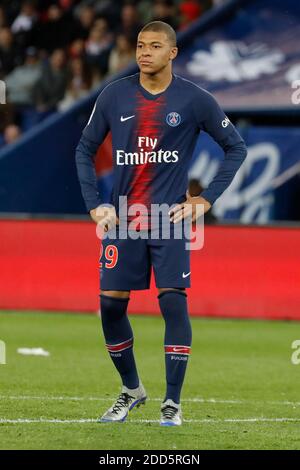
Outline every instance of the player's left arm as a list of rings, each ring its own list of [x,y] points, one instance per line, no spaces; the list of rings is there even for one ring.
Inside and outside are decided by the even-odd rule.
[[[224,158],[217,173],[207,188],[202,192],[200,196],[192,197],[187,190],[186,197],[186,201],[182,204],[178,204],[172,211],[171,219],[174,223],[178,222],[184,218],[192,215],[192,220],[194,221],[209,210],[217,199],[218,199],[231,183],[234,177],[247,155],[247,149],[244,141],[234,126],[229,120],[214,98],[211,94],[203,90],[198,100],[195,100],[196,106],[195,113],[199,127],[209,134],[221,147],[224,151]],[[203,109],[206,111],[203,115]]]

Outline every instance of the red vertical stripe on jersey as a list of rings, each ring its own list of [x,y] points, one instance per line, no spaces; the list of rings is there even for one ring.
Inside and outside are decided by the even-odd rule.
[[[137,96],[137,108],[136,112],[137,118],[137,125],[134,138],[135,140],[135,152],[154,152],[159,150],[162,133],[163,117],[163,110],[165,103],[163,95],[154,100],[147,100],[140,92]],[[141,223],[139,228],[144,229],[148,228],[148,213],[150,216],[151,194],[151,186],[155,164],[147,162],[143,164],[135,165],[133,171],[133,176],[130,190],[128,196],[128,207],[133,204],[142,204],[147,207],[147,211],[142,211],[137,215]],[[148,145],[146,142],[140,147],[138,145],[138,137],[149,137]],[[157,138],[157,144],[153,150],[150,144],[150,137],[153,141]]]

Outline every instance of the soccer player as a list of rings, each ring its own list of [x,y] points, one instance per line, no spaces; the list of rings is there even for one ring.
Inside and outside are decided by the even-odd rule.
[[[154,21],[142,28],[137,39],[136,58],[140,72],[110,83],[99,95],[76,150],[76,163],[83,196],[88,210],[93,220],[108,234],[115,230],[115,238],[103,237],[100,264],[101,291],[100,296],[101,319],[106,346],[122,381],[122,390],[115,402],[98,421],[103,422],[123,422],[132,408],[145,403],[147,395],[138,373],[133,352],[133,334],[127,314],[127,309],[131,290],[149,289],[150,271],[153,267],[158,294],[159,306],[165,322],[164,344],[166,375],[166,393],[161,406],[161,425],[172,426],[182,424],[180,396],[191,347],[192,334],[188,313],[186,288],[190,287],[190,254],[185,245],[185,236],[178,239],[171,235],[168,239],[120,237],[122,212],[120,196],[127,197],[128,221],[134,220],[129,214],[131,207],[136,204],[147,209],[141,210],[137,232],[146,233],[152,228],[146,221],[153,204],[167,204],[171,207],[168,218],[171,226],[182,225],[187,217],[196,218],[196,208],[202,207],[201,214],[206,213],[229,185],[246,156],[246,148],[242,138],[221,109],[211,94],[194,84],[172,73],[172,61],[177,57],[176,35],[172,27],[162,21]],[[199,196],[193,197],[187,191],[188,183],[187,174],[190,161],[200,130],[206,131],[224,149],[224,159],[218,172],[209,185]],[[97,189],[94,162],[96,151],[110,130],[112,135],[114,171],[114,183],[110,206],[103,207]]]

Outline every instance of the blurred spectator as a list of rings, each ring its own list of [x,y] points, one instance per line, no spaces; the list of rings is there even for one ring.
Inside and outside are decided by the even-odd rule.
[[[121,24],[119,28],[117,28],[118,33],[123,33],[133,41],[135,41],[138,34],[143,25],[142,24],[139,17],[139,13],[137,7],[132,3],[126,3],[121,10]]]
[[[84,5],[86,6],[83,6],[79,9],[77,21],[76,26],[76,37],[82,39],[86,40],[93,25],[95,18],[95,11],[93,7],[88,5]]]
[[[139,17],[142,23],[145,24],[151,21],[152,21],[153,17],[152,10],[152,1],[148,0],[142,0],[137,3],[137,5],[139,16]]]
[[[178,22],[176,12],[176,8],[174,4],[174,1],[170,0],[154,0],[152,8],[153,20],[157,20],[165,22],[172,26],[175,30],[177,28]]]
[[[72,15],[64,13],[62,9],[57,5],[53,4],[47,9],[47,20],[45,21],[40,20],[35,26],[33,33],[33,39],[34,45],[40,49],[43,49],[50,53],[57,49],[65,47],[71,43],[73,37],[72,34],[73,27],[75,27],[75,22]]]
[[[111,51],[109,58],[109,66],[108,73],[113,74],[118,72],[126,67],[129,63],[135,59],[135,46],[132,42],[127,36],[123,34],[119,34],[116,39],[116,45]]]
[[[224,4],[225,2],[226,4],[226,0],[212,0],[213,7],[214,6],[220,6]]]
[[[68,11],[80,1],[78,0],[58,0],[58,2],[60,6],[64,11]]]
[[[22,65],[14,69],[5,79],[8,97],[9,102],[16,105],[29,106],[34,106],[34,90],[37,83],[41,76],[41,68],[37,50],[33,47],[29,47],[26,51],[25,63]]]
[[[89,37],[86,43],[85,48],[85,53],[87,58],[87,62],[91,65],[96,66],[103,75],[105,75],[107,71],[108,67],[108,61],[110,50],[112,46],[113,42],[113,34],[109,31],[107,21],[103,18],[97,20],[97,22],[90,32]]]
[[[66,58],[64,50],[60,49],[56,49],[51,55],[50,59],[43,65],[41,76],[35,88],[35,93],[34,93],[37,110],[41,112],[48,112],[55,111],[58,103],[64,96],[67,84],[67,77]]]
[[[27,32],[31,30],[33,26],[37,19],[37,13],[33,2],[27,0],[22,3],[21,9],[19,14],[12,23],[11,28],[13,34],[17,34],[23,32]]]
[[[61,9],[66,11],[69,10],[78,4],[81,0],[34,0],[37,7],[39,11],[47,11],[49,7],[50,6],[55,3],[56,4],[58,4]]]
[[[179,29],[185,29],[192,22],[201,16],[202,12],[203,14],[204,7],[199,1],[195,0],[185,0],[180,4],[179,8],[180,16],[180,22]]]
[[[7,23],[7,19],[4,7],[0,5],[0,28],[6,27],[8,22]]]
[[[22,55],[20,49],[14,43],[14,39],[10,29],[8,27],[0,28],[0,79],[3,79],[5,75],[8,75],[16,66],[21,65],[22,61]]]
[[[38,19],[38,15],[33,1],[26,0],[22,3],[20,11],[18,15],[13,22],[11,26],[11,30],[14,35],[16,43],[21,47],[27,47],[31,44],[32,38],[32,34],[33,28]]]
[[[106,18],[111,25],[118,25],[118,24],[120,20],[120,11],[124,1],[119,1],[119,2],[111,0],[100,0],[102,1],[95,0],[94,2],[94,6],[96,14],[96,16],[101,16]]]
[[[75,102],[79,99],[87,95],[90,90],[92,86],[92,74],[90,69],[85,61],[81,57],[73,58],[70,64],[70,74],[65,95],[63,99],[59,104],[59,109],[60,111],[64,110],[68,108]]]
[[[21,135],[21,131],[20,127],[14,124],[10,124],[4,129],[3,138],[4,144],[10,144],[15,142],[19,139]]]
[[[14,122],[15,112],[14,105],[11,104],[6,102],[6,104],[2,104],[0,107],[0,134],[3,135],[4,130],[6,126]]]
[[[83,57],[85,50],[85,43],[83,39],[75,39],[71,44],[69,50],[69,54],[71,58]]]

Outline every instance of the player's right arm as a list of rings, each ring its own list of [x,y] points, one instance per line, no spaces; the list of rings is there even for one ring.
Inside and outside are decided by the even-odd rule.
[[[108,228],[115,222],[116,218],[114,207],[99,207],[101,203],[100,197],[97,186],[97,182],[95,168],[95,157],[99,146],[101,145],[109,131],[109,124],[105,112],[107,97],[106,88],[98,97],[86,126],[82,133],[81,138],[76,149],[76,162],[77,172],[81,188],[82,195],[87,209],[94,221]]]

